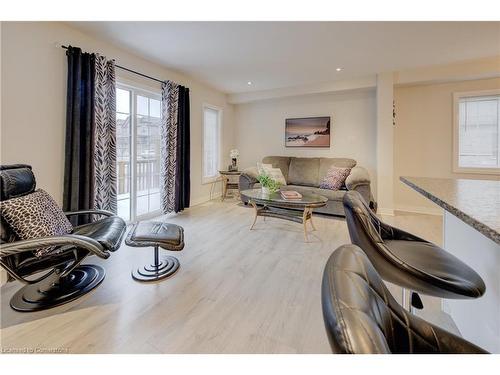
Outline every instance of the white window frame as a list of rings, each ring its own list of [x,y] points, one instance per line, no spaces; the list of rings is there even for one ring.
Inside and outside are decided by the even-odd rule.
[[[205,166],[205,109],[209,109],[214,110],[218,112],[218,143],[219,147],[218,158],[218,169],[221,169],[222,156],[222,127],[223,121],[222,119],[223,115],[223,111],[220,107],[205,103],[203,103],[202,106],[202,156],[201,154],[202,162],[202,184],[208,184],[212,183],[217,179],[218,175],[218,170],[215,176],[204,176]]]
[[[161,215],[161,208],[157,210],[141,215],[137,215],[137,166],[132,155],[136,155],[137,147],[137,130],[135,117],[137,112],[136,97],[139,95],[153,98],[159,100],[161,103],[161,93],[148,89],[142,87],[138,84],[124,83],[125,80],[117,80],[115,87],[121,89],[130,91],[129,104],[131,120],[131,133],[130,152],[131,156],[130,179],[130,210],[128,223],[140,220],[150,219]],[[133,200],[132,197],[136,197]]]
[[[454,92],[453,95],[453,158],[452,156],[453,164],[453,173],[493,174],[495,175],[500,174],[500,168],[463,167],[459,166],[459,134],[460,130],[459,125],[459,103],[460,99],[470,97],[478,97],[485,96],[500,95],[500,89],[495,89],[491,90],[472,91],[464,92]],[[500,130],[499,134],[498,144],[500,145]],[[498,128],[500,129],[500,123]],[[500,122],[500,115],[499,120]]]

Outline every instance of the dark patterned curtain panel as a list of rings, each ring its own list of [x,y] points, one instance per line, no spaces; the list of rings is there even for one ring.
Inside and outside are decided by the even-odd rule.
[[[94,159],[95,174],[94,181],[94,208],[108,210],[114,213],[117,213],[117,181],[116,158],[116,98],[115,65],[113,60],[108,61],[105,57],[95,54],[94,99],[94,118],[95,128],[94,132],[95,136]]]
[[[87,53],[82,53],[81,49],[70,46],[66,52],[68,64],[67,81],[67,109],[66,120],[65,161],[63,207],[64,211],[74,211],[94,208],[94,175],[95,171],[93,159],[94,137],[93,107],[94,97],[94,80],[95,68],[94,55]],[[85,217],[72,218],[74,224],[79,224],[90,221]]]
[[[70,46],[66,52],[68,60],[67,105],[63,207],[65,211],[73,211],[89,209],[105,209],[116,212],[116,164],[115,81],[114,62],[96,54],[83,53],[80,48]],[[79,217],[72,224],[81,224],[90,221],[90,217]]]
[[[185,208],[189,207],[190,193],[190,132],[189,101],[189,89],[179,85],[171,81],[168,81],[162,84],[162,119],[160,135],[161,137],[161,200],[163,213],[176,212],[180,212]]]
[[[178,123],[177,146],[176,180],[175,189],[175,205],[174,210],[177,212],[189,207],[190,199],[190,112],[189,89],[179,85],[178,104]]]

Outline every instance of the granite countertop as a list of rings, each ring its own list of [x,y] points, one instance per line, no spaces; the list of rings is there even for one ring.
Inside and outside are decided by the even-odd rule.
[[[493,180],[456,179],[438,178],[414,177],[400,177],[400,180],[438,205],[474,228],[478,231],[498,244],[500,244],[500,178]]]

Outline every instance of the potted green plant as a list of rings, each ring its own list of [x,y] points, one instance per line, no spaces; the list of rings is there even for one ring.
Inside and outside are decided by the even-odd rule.
[[[261,173],[257,178],[257,179],[260,183],[261,184],[262,194],[266,195],[277,192],[280,188],[281,187],[281,183],[277,181],[268,175],[264,173]]]

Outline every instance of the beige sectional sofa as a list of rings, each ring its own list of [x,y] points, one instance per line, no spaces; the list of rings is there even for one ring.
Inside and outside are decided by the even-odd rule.
[[[262,159],[262,163],[271,164],[276,168],[280,168],[287,182],[286,189],[295,190],[299,192],[311,192],[319,194],[328,198],[327,205],[321,208],[315,209],[316,212],[340,216],[344,216],[344,211],[342,201],[345,192],[349,190],[355,190],[360,192],[371,208],[376,211],[377,206],[372,195],[370,185],[370,178],[368,172],[363,167],[357,166],[357,162],[353,159],[341,158],[312,158],[296,157],[274,156],[267,156]],[[351,174],[346,178],[345,186],[340,190],[335,191],[326,189],[321,189],[319,186],[331,166],[347,168],[351,168]],[[240,190],[244,190],[259,187],[257,179],[258,174],[257,167],[253,167],[245,169],[240,177]],[[246,199],[242,197],[242,201],[247,204]]]

